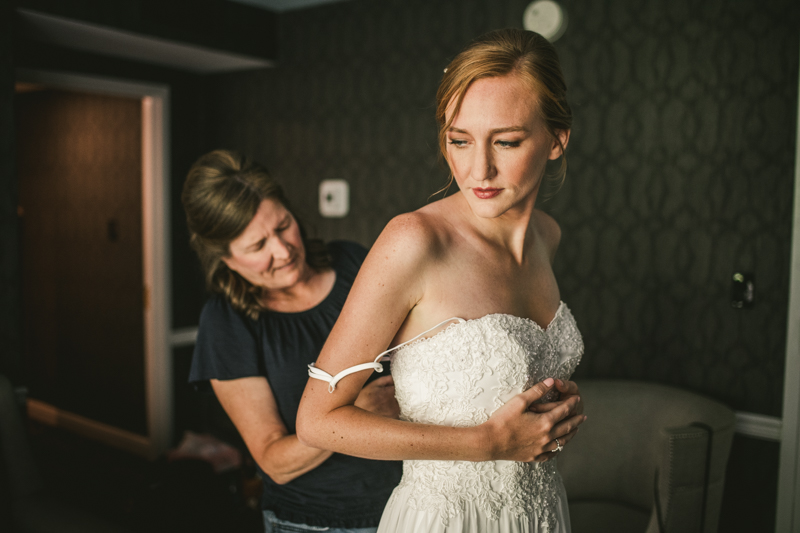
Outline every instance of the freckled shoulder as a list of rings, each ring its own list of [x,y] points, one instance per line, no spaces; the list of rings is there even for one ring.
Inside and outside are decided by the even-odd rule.
[[[534,212],[533,222],[537,231],[545,241],[550,257],[551,263],[554,259],[561,239],[561,230],[559,225],[553,217],[537,208]]]
[[[423,210],[398,215],[389,222],[380,235],[372,249],[378,255],[405,263],[411,263],[419,266],[439,255],[444,246],[442,233],[437,215]]]
[[[372,316],[382,316],[388,325],[394,323],[393,335],[408,313],[425,296],[429,271],[436,263],[438,257],[444,256],[441,229],[437,230],[436,216],[418,211],[397,216],[388,223],[370,250],[351,291],[342,315],[347,315],[351,299],[359,302],[359,309],[371,309]]]

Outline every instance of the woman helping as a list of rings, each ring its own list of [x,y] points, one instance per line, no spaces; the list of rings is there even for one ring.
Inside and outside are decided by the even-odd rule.
[[[232,152],[220,150],[202,156],[189,171],[182,198],[191,234],[191,242],[201,260],[212,296],[203,308],[189,380],[201,388],[211,387],[243,439],[262,473],[264,521],[267,533],[285,531],[374,532],[384,506],[400,475],[400,463],[359,459],[303,445],[295,435],[295,418],[306,380],[306,364],[316,358],[340,312],[367,250],[357,244],[341,241],[325,244],[306,238],[280,187],[260,165]],[[398,412],[391,376],[370,381],[357,395],[356,405],[379,416],[396,417]]]

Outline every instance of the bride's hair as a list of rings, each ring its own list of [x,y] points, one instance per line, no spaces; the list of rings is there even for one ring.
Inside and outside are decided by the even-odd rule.
[[[479,79],[512,75],[517,76],[531,87],[532,93],[538,100],[540,113],[550,136],[560,144],[562,150],[561,165],[555,177],[560,183],[564,181],[566,170],[565,147],[557,133],[570,130],[572,123],[572,113],[566,98],[567,89],[555,48],[549,41],[537,33],[518,29],[503,29],[490,32],[473,41],[451,61],[446,69],[438,90],[436,116],[439,127],[439,146],[442,154],[447,161],[446,143],[448,130],[459,111],[465,94],[472,83]],[[448,119],[447,110],[452,101],[454,106]],[[450,184],[454,180],[451,173]]]

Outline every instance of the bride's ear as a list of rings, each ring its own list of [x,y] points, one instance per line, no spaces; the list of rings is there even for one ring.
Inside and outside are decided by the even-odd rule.
[[[555,160],[562,156],[567,147],[569,141],[571,130],[558,130],[556,133],[556,137],[553,141],[549,158],[551,160]]]

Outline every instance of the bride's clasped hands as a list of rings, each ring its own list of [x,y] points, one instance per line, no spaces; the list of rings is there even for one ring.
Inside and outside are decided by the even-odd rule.
[[[542,404],[535,403],[554,389],[556,384],[552,377],[536,384],[526,391],[514,397],[492,414],[488,421],[476,428],[486,432],[488,443],[486,447],[490,455],[483,460],[509,460],[523,462],[544,462],[555,457],[557,448],[566,445],[574,436],[586,417],[580,413],[582,409],[579,395],[573,394],[563,400]],[[577,386],[574,382],[564,381],[566,391],[573,390],[577,393]]]

